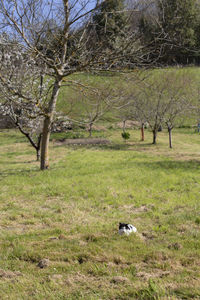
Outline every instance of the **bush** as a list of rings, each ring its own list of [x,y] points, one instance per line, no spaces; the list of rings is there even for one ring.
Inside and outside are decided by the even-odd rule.
[[[123,139],[126,141],[127,140],[130,138],[130,133],[126,132],[122,132],[122,134],[121,134]]]

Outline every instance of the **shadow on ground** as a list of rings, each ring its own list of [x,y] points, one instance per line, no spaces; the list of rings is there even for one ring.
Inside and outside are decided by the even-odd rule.
[[[37,171],[37,169],[19,169],[21,170],[17,169],[8,169],[4,171],[0,171],[0,179],[2,179],[9,176],[18,175],[16,176],[21,175],[25,175],[30,174],[34,172],[38,172],[39,171],[39,167]]]

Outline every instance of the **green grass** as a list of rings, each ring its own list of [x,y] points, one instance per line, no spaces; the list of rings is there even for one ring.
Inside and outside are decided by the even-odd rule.
[[[173,136],[174,148],[169,150],[167,132],[159,133],[157,146],[151,145],[152,137],[151,132],[145,131],[145,142],[140,142],[140,130],[130,130],[130,139],[126,144],[122,140],[120,130],[108,130],[103,134],[112,141],[111,145],[95,147],[78,146],[74,147],[58,146],[53,142],[50,147],[51,169],[43,172],[39,171],[39,166],[35,159],[35,153],[17,131],[0,131],[0,208],[1,212],[0,225],[0,299],[134,299],[200,299],[200,214],[200,204],[199,200],[200,190],[200,136],[191,129],[175,129]],[[138,235],[119,236],[117,232],[119,222],[130,222],[138,228]],[[47,268],[41,269],[36,265],[42,258],[47,258],[51,261]],[[13,273],[9,276],[1,271],[21,272],[20,277]]]
[[[199,97],[199,93],[198,89],[200,77],[200,67],[186,67],[182,68],[172,67],[169,68],[148,70],[146,71],[141,70],[127,71],[123,73],[106,72],[105,74],[99,73],[100,74],[82,73],[74,74],[66,78],[66,81],[60,91],[57,103],[57,110],[67,115],[76,120],[80,119],[80,116],[91,110],[91,106],[86,103],[89,101],[93,89],[98,87],[102,93],[102,91],[110,91],[110,95],[115,90],[114,95],[125,95],[129,97],[131,95],[136,95],[139,88],[138,83],[138,79],[143,80],[145,77],[146,82],[154,84],[159,81],[161,85],[167,80],[166,75],[168,71],[175,80],[174,87],[169,81],[169,91],[177,86],[182,85],[186,95],[188,94],[188,99],[192,98],[196,106],[196,101]],[[182,118],[178,123],[184,126],[190,126],[196,122],[197,116],[191,116]],[[116,115],[119,115],[119,111],[114,110],[106,112],[103,118],[112,122],[116,119]],[[83,95],[85,95],[85,102],[80,101]],[[165,93],[167,93],[167,85],[166,89]]]

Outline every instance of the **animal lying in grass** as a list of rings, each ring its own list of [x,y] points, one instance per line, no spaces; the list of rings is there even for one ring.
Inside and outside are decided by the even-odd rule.
[[[118,233],[121,235],[126,234],[124,235],[128,235],[133,232],[136,233],[137,231],[136,227],[135,227],[132,225],[131,224],[119,223],[119,229]]]

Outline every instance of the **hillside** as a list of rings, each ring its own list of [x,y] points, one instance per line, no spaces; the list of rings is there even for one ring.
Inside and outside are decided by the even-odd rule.
[[[114,97],[124,95],[124,96],[132,94],[134,95],[139,89],[138,84],[138,80],[148,80],[153,81],[157,80],[162,82],[162,76],[168,72],[172,72],[178,81],[180,79],[184,77],[188,78],[187,91],[188,95],[188,99],[192,97],[194,101],[199,97],[198,90],[200,79],[200,68],[196,67],[179,67],[175,68],[170,68],[150,70],[142,71],[143,70],[128,71],[121,74],[116,73],[94,74],[90,74],[84,73],[73,75],[67,79],[66,84],[61,90],[57,105],[57,111],[65,114],[75,120],[83,119],[82,117],[86,112],[90,110],[89,101],[91,101],[91,95],[90,91],[98,87],[102,93],[106,90],[111,94],[113,93]],[[117,115],[121,114],[115,110],[110,111],[105,113],[102,118],[109,126],[109,122],[117,122]],[[190,126],[196,124],[196,117],[187,117],[187,115],[182,123],[183,126]],[[168,88],[170,92],[171,87],[169,84]],[[95,98],[95,92],[92,96]]]

